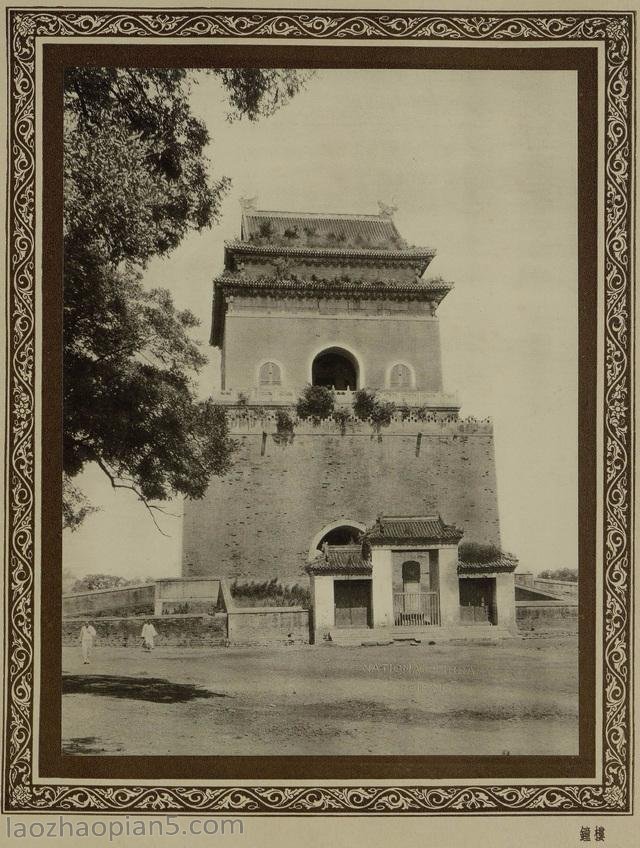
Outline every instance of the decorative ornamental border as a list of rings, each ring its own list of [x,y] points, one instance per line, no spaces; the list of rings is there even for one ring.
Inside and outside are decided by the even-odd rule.
[[[7,811],[274,813],[557,812],[624,812],[630,809],[630,729],[631,665],[629,629],[632,498],[631,334],[632,106],[633,15],[626,13],[369,13],[294,11],[85,10],[53,8],[47,9],[8,9],[9,102],[8,265],[8,363],[7,552],[6,702],[4,732],[4,806]],[[116,37],[241,38],[365,39],[410,40],[519,42],[588,41],[605,45],[605,343],[604,514],[605,572],[604,576],[603,781],[600,785],[575,785],[344,787],[258,787],[51,785],[33,783],[34,607],[34,509],[35,207],[36,161],[35,112],[37,38],[48,36]]]

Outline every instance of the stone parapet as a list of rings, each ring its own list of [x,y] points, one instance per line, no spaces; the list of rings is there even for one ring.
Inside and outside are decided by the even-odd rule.
[[[436,413],[425,416],[414,410],[395,413],[390,424],[377,431],[372,422],[361,420],[352,415],[344,421],[337,421],[333,418],[322,419],[317,422],[299,419],[293,406],[285,409],[293,423],[294,434],[307,435],[347,433],[351,435],[361,435],[369,437],[372,433],[386,435],[408,435],[420,433],[425,436],[479,435],[489,435],[493,433],[493,424],[490,419],[460,418],[456,415],[448,415]],[[278,435],[278,413],[282,413],[282,406],[264,406],[259,408],[249,405],[234,405],[227,408],[227,416],[230,432],[237,435]]]

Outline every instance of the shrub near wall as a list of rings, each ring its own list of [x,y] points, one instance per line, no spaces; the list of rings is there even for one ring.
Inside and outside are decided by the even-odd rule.
[[[142,647],[141,631],[145,620],[153,623],[159,635],[154,643],[159,647],[165,646],[188,647],[219,645],[225,644],[227,637],[227,616],[223,613],[212,616],[200,615],[184,615],[153,617],[99,618],[91,621],[97,632],[96,646]],[[80,629],[85,619],[67,619],[62,621],[62,642],[64,646],[79,646]]]

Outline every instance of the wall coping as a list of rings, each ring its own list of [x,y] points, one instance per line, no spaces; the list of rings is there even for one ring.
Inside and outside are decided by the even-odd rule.
[[[536,608],[551,607],[578,607],[578,602],[568,598],[567,599],[559,600],[529,601],[525,600],[515,601],[516,607],[532,607]]]
[[[115,587],[102,589],[88,590],[82,592],[63,594],[62,599],[71,598],[76,598],[85,596],[93,596],[98,594],[120,592],[135,590],[145,588],[155,587],[155,583],[159,581],[155,581],[150,583],[136,584],[125,586]]]
[[[220,581],[222,578],[216,576],[206,577],[187,577],[175,576],[177,577],[164,578],[160,578],[154,581],[154,584],[148,584],[153,585],[159,583],[178,582],[182,583],[187,582],[203,582]]]

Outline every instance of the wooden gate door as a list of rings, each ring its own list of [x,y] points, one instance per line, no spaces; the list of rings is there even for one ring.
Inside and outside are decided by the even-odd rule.
[[[351,581],[339,580],[334,582],[335,622],[335,627],[370,627],[371,611],[371,580],[357,580]]]

